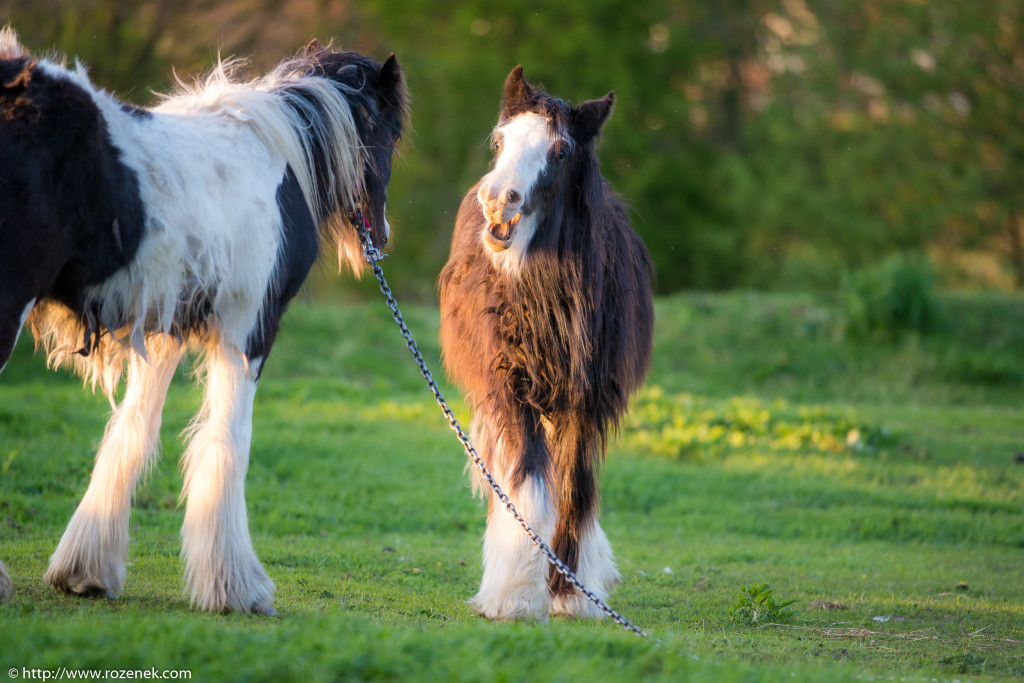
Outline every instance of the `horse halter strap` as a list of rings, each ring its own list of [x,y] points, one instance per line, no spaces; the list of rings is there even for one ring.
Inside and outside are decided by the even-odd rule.
[[[407,326],[379,263],[385,256],[371,243],[371,226],[358,204],[354,203],[350,218],[357,231],[366,259],[371,266],[394,319],[421,373],[450,426],[463,446],[467,455],[479,470],[496,496],[554,568],[561,575],[584,596],[625,629],[646,639],[650,635],[616,611],[584,585],[550,547],[526,521],[496,480],[472,444],[454,413],[448,404],[425,362]]]
[[[367,260],[372,266],[376,266],[376,262],[386,257],[386,254],[382,254],[378,248],[374,246],[370,237],[372,230],[370,222],[365,216],[356,198],[353,202],[354,207],[349,216],[351,222],[356,229],[363,247],[365,256]]]

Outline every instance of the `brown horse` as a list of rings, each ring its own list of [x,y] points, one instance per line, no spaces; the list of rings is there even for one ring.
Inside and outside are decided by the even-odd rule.
[[[598,597],[606,598],[620,579],[608,541],[597,520],[598,497],[597,474],[609,433],[617,428],[631,394],[641,385],[649,365],[653,324],[650,259],[642,241],[632,228],[625,209],[600,173],[594,142],[612,109],[614,94],[575,106],[533,88],[517,66],[506,79],[498,126],[493,130],[494,167],[464,198],[458,215],[448,262],[440,276],[442,350],[448,372],[464,391],[473,411],[472,437],[486,463],[525,518],[543,538],[551,538],[554,551]],[[491,619],[547,619],[549,613],[598,618],[602,613],[553,570],[492,493],[484,545],[484,576],[472,605]]]

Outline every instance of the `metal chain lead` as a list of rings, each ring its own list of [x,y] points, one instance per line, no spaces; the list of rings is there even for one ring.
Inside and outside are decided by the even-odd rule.
[[[369,233],[370,225],[358,207],[353,217],[366,259],[371,266],[391,312],[421,373],[448,422],[470,458],[479,470],[493,491],[532,541],[561,575],[587,598],[622,627],[645,639],[649,634],[621,615],[585,586],[528,524],[495,479],[470,441],[443,395],[426,364],[405,322],[379,264],[383,257],[378,249],[372,245]]]

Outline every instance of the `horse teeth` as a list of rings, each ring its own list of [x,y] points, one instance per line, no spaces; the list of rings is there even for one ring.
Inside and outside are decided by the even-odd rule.
[[[521,214],[516,214],[513,218],[506,222],[501,222],[489,223],[487,229],[492,236],[503,241],[509,241],[516,226],[521,218]]]

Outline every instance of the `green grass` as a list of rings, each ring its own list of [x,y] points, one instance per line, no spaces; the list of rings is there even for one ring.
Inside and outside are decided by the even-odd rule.
[[[253,448],[247,487],[250,524],[257,552],[277,586],[277,619],[192,612],[182,586],[179,548],[180,432],[200,401],[182,369],[171,390],[164,422],[162,460],[137,493],[126,590],[118,601],[71,598],[43,586],[45,564],[88,481],[92,458],[110,406],[65,374],[50,373],[24,338],[0,381],[0,553],[15,582],[16,597],[0,610],[0,673],[14,667],[192,669],[194,680],[708,680],[986,680],[1024,677],[1024,385],[1024,298],[965,294],[943,298],[948,327],[934,336],[887,344],[844,341],[834,297],[741,294],[677,296],[657,301],[657,339],[652,373],[605,467],[602,518],[624,578],[611,604],[653,635],[642,641],[610,623],[489,624],[465,605],[479,579],[484,507],[469,494],[462,450],[433,404],[383,304],[294,306],[264,373],[256,403]],[[793,600],[793,624],[751,627],[728,616],[741,585],[770,583],[777,603]],[[411,307],[405,314],[429,362],[439,372],[436,309]]]

